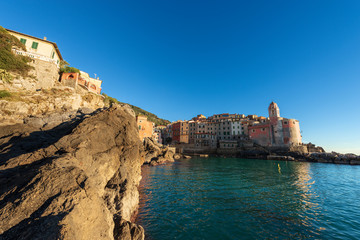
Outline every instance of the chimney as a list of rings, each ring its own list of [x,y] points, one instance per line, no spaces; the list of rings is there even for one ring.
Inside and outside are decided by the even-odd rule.
[[[45,37],[42,39],[47,40],[47,37],[43,36]]]

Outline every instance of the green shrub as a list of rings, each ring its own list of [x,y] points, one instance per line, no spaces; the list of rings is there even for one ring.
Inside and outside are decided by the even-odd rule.
[[[27,76],[29,71],[33,68],[28,64],[31,60],[31,58],[26,56],[17,55],[12,52],[12,47],[16,47],[22,50],[26,51],[25,45],[21,43],[18,39],[7,32],[4,28],[0,26],[0,69],[3,69],[7,71],[19,74],[23,76]]]
[[[11,97],[11,93],[5,90],[0,90],[0,98],[2,98]]]
[[[65,61],[61,61],[60,64],[60,68],[59,72],[62,73],[80,73],[80,70],[74,67],[70,67],[69,65],[70,64]]]

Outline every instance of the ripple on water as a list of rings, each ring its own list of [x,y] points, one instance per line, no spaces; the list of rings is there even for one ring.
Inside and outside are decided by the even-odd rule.
[[[360,192],[360,167],[353,166],[311,163],[285,162],[255,160],[214,158],[202,159],[198,158],[155,167],[143,167],[143,178],[140,188],[140,207],[137,222],[145,227],[147,239],[293,239],[360,239],[360,206],[359,202]]]

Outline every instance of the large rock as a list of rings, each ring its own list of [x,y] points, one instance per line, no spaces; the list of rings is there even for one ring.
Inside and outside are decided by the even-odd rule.
[[[141,178],[142,152],[143,147],[139,139],[135,119],[125,106],[116,105],[109,109],[90,114],[78,114],[54,127],[50,124],[44,126],[43,122],[36,124],[34,119],[24,124],[17,124],[0,128],[0,239],[144,239],[144,233],[142,228],[131,222],[131,218],[137,209],[139,197],[137,187]],[[55,121],[60,118],[54,117]]]
[[[104,101],[102,96],[87,92],[83,93],[76,92],[74,89],[62,86],[58,86],[51,89],[45,89],[35,92],[28,91],[20,92],[13,92],[11,97],[2,99],[0,99],[0,126],[6,126],[12,124],[21,123],[24,118],[35,116],[41,116],[53,113],[59,113],[61,112],[65,114],[72,111],[76,111],[79,109],[86,109],[94,111],[104,107]]]
[[[149,164],[154,166],[156,165],[163,164],[167,162],[174,162],[174,158],[175,150],[174,148],[166,147],[158,143],[152,139],[150,138],[145,138],[143,143],[145,152],[145,159],[144,163]]]

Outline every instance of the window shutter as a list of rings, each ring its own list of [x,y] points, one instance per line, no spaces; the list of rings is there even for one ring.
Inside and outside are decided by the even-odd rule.
[[[32,44],[32,48],[35,49],[39,48],[38,47],[38,43],[37,42],[33,42]]]
[[[21,43],[25,45],[26,43],[26,39],[21,38],[20,41]]]

